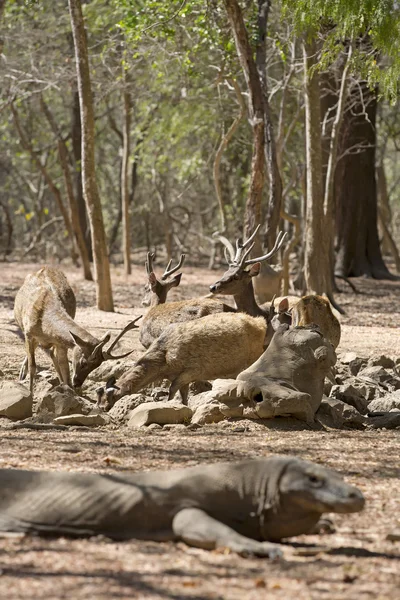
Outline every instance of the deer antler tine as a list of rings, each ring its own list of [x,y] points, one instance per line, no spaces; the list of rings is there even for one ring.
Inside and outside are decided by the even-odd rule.
[[[152,265],[153,260],[155,257],[155,253],[153,252],[148,252],[147,255],[147,259],[145,262],[145,266],[147,274],[150,275],[150,274],[153,270],[153,263]]]
[[[253,242],[249,247],[244,250],[243,255],[241,258],[240,262],[240,266],[242,266],[245,264],[247,264],[247,262],[245,262],[246,257],[250,254],[253,249],[255,245],[255,242]]]
[[[264,255],[263,256],[247,260],[245,264],[247,265],[266,260],[272,257],[282,246],[287,236],[287,233],[279,232],[278,236],[277,236],[275,244],[271,251]]]
[[[225,258],[228,264],[233,261],[235,256],[235,252],[233,247],[229,240],[224,236],[217,233],[215,236],[224,246],[225,248],[224,247]],[[229,259],[227,258],[226,251],[229,253]]]
[[[181,254],[179,261],[177,265],[171,269],[172,259],[169,262],[163,274],[161,279],[164,280],[166,279],[178,270],[180,269],[184,261],[186,256],[185,254]]]
[[[107,355],[108,358],[121,358],[124,356],[112,356],[111,353],[112,350],[118,342],[123,336],[126,333],[131,330],[139,327],[136,323],[142,316],[141,314],[140,316],[136,318],[127,325],[117,336],[106,351],[103,352],[103,355]],[[123,355],[126,356],[132,352],[128,352],[130,353]]]
[[[258,225],[257,225],[254,231],[250,237],[243,243],[243,247],[245,247],[249,245],[253,241],[257,234],[261,226],[260,224]]]

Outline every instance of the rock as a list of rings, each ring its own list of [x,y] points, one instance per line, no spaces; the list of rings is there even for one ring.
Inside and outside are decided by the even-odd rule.
[[[160,430],[164,429],[162,427],[162,426],[157,423],[152,423],[147,427],[147,431]]]
[[[103,382],[107,381],[110,377],[114,376],[117,380],[127,369],[134,365],[134,361],[130,360],[126,361],[127,360],[111,360],[103,362],[99,367],[94,370],[88,375],[88,379],[97,382]]]
[[[236,379],[216,379],[213,383],[212,390],[213,396],[215,400],[219,401],[223,401],[237,398],[237,388],[238,384]]]
[[[29,389],[20,383],[9,381],[5,381],[1,383],[0,394],[0,416],[3,416],[13,420],[21,420],[32,416],[32,411],[33,401]]]
[[[182,431],[186,431],[186,426],[183,424],[180,423],[176,424],[165,424],[162,429],[166,431],[178,431],[176,432]]]
[[[198,407],[193,416],[191,422],[192,424],[205,425],[203,424],[216,423],[222,421],[225,417],[222,413],[220,408],[220,404],[216,402],[212,403],[208,403]]]
[[[189,396],[188,401],[188,405],[190,409],[194,412],[198,410],[201,407],[208,404],[212,404],[216,402],[214,394],[212,390],[197,394],[198,395]]]
[[[396,529],[391,532],[388,533],[386,537],[386,540],[395,542],[396,541],[400,541],[400,528],[398,529]]]
[[[211,382],[207,381],[198,381],[190,384],[189,389],[189,394],[193,395],[197,395],[211,390],[212,386]]]
[[[356,387],[350,384],[345,384],[341,385],[337,385],[333,386],[330,393],[330,397],[340,400],[354,407],[359,412],[362,414],[366,414],[368,412],[368,408],[369,398],[366,398],[367,390],[365,386]]]
[[[348,352],[343,355],[339,355],[338,360],[343,364],[348,364],[358,358],[357,354],[354,352]]]
[[[0,377],[5,377],[5,376],[4,372],[0,369]]]
[[[382,367],[386,369],[390,369],[394,367],[395,365],[395,361],[391,358],[384,355],[379,356],[370,358],[368,362],[368,366],[378,366]]]
[[[97,414],[91,414],[87,415],[81,414],[73,414],[56,417],[53,421],[54,423],[64,425],[71,425],[94,426],[98,426],[105,425],[111,422],[111,420],[108,414],[103,414],[99,413]]]
[[[168,387],[152,387],[154,388],[148,390],[148,395],[151,397],[153,401],[163,400],[167,401],[168,399],[169,391]]]
[[[42,379],[52,386],[54,387],[60,384],[59,378],[58,377],[55,372],[48,370],[42,370],[37,373],[38,377]],[[35,386],[35,391],[37,391],[37,389]]]
[[[323,397],[320,407],[316,413],[315,418],[318,422],[325,426],[337,429],[348,427],[362,429],[369,420],[364,417],[353,407],[339,400],[332,398]]]
[[[368,418],[368,424],[371,428],[376,429],[393,429],[400,428],[400,411],[394,412],[389,412],[382,416],[372,417]]]
[[[182,423],[189,422],[193,414],[192,410],[188,407],[175,401],[169,402],[148,402],[139,406],[132,411],[128,424],[129,427],[139,427],[156,423],[160,425]]]
[[[388,412],[395,409],[400,411],[400,390],[398,390],[383,396],[385,397],[378,398],[372,401],[368,404],[368,412]]]
[[[395,378],[395,377],[381,366],[371,366],[364,368],[358,373],[358,377],[367,379],[375,381],[380,384],[391,385],[395,389],[400,389],[400,379]]]
[[[149,397],[145,396],[141,394],[134,394],[120,398],[109,411],[108,413],[114,422],[118,423],[122,423],[127,420],[128,420],[132,411],[133,410],[142,404],[146,402],[153,401],[153,399]]]
[[[72,389],[66,385],[60,385],[43,395],[43,397],[38,400],[36,407],[36,414],[45,416],[50,414],[54,417],[75,414],[87,414],[93,409],[94,405],[90,401],[76,395]]]

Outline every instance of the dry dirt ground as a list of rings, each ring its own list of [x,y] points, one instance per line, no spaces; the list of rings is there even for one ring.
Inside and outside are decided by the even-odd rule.
[[[301,427],[289,429],[237,422],[227,422],[187,432],[164,430],[150,432],[107,428],[90,430],[75,428],[65,431],[6,430],[4,418],[0,424],[0,467],[34,468],[108,472],[195,465],[199,463],[283,454],[292,454],[340,470],[348,481],[360,487],[367,499],[365,512],[353,515],[334,515],[336,534],[299,537],[284,546],[284,560],[245,559],[231,553],[208,552],[178,544],[131,541],[122,543],[96,538],[86,540],[23,538],[0,539],[0,598],[15,600],[24,598],[48,600],[66,598],[77,600],[106,600],[115,598],[222,599],[295,598],[302,599],[394,599],[400,596],[400,543],[386,540],[387,534],[400,528],[399,475],[400,431],[312,431]],[[347,313],[342,319],[343,335],[338,352],[355,351],[361,356],[379,355],[400,356],[400,283],[352,280],[363,294],[341,293],[336,297]],[[78,307],[76,320],[96,334],[117,330],[142,312],[140,305],[144,275],[142,267],[136,267],[127,279],[117,268],[112,272],[116,313],[101,313],[93,308],[95,296],[93,283],[83,282],[79,272],[64,268],[77,294]],[[3,262],[0,270],[0,378],[16,379],[24,353],[12,316],[14,297],[26,274],[41,266]],[[185,266],[181,287],[172,291],[170,300],[204,294],[220,273]],[[135,347],[134,357],[141,353],[136,332],[129,332],[121,348]],[[47,365],[47,357],[38,352],[38,364]]]

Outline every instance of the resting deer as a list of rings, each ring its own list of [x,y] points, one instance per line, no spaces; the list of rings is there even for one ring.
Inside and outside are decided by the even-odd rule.
[[[158,338],[159,336],[169,324],[195,320],[214,313],[231,312],[237,312],[231,307],[219,300],[201,298],[165,303],[168,292],[171,288],[179,285],[182,273],[175,275],[171,280],[170,278],[182,265],[185,258],[184,254],[181,255],[179,262],[175,267],[171,268],[172,261],[169,262],[161,278],[157,278],[153,270],[153,265],[154,253],[148,253],[145,265],[148,278],[148,284],[151,291],[150,302],[150,307],[142,322],[140,330],[140,341],[145,348],[148,348],[154,340]]]
[[[200,319],[168,326],[136,363],[118,381],[116,386],[112,386],[112,403],[125,395],[135,393],[158,379],[166,378],[171,381],[168,399],[172,399],[179,389],[183,402],[187,400],[189,383],[197,381],[212,380],[218,378],[234,378],[244,369],[251,365],[263,352],[266,333],[266,324],[264,318],[255,318],[243,313],[224,314],[211,314]],[[98,393],[100,402],[107,390],[100,389]]]
[[[293,296],[279,298],[274,301],[278,309],[274,309],[274,302],[259,306],[255,298],[252,279],[259,274],[261,266],[260,262],[273,256],[283,244],[286,235],[279,234],[274,247],[270,252],[259,258],[251,259],[247,258],[254,246],[254,239],[260,226],[257,226],[250,238],[244,242],[240,238],[236,242],[236,254],[231,243],[221,235],[220,240],[226,247],[229,254],[229,267],[219,281],[209,287],[212,293],[227,294],[233,295],[238,310],[254,316],[264,316],[268,321],[274,313],[280,322],[301,326],[305,326],[315,323],[336,348],[340,339],[340,323],[333,313],[329,301],[322,296],[312,295],[301,298]]]
[[[236,242],[236,252],[228,239],[222,236],[219,238],[226,248],[228,253],[228,269],[220,279],[214,284],[210,286],[210,291],[214,294],[220,294],[233,295],[236,305],[238,311],[247,313],[253,316],[262,316],[269,322],[271,318],[271,312],[270,307],[264,308],[259,305],[256,300],[253,285],[252,278],[259,274],[261,267],[261,261],[267,260],[276,254],[283,244],[287,234],[280,232],[271,251],[260,257],[249,259],[248,256],[251,252],[255,244],[254,239],[258,232],[260,225],[258,225],[251,236],[244,243],[240,237]]]
[[[30,380],[30,390],[33,391],[33,382],[36,371],[35,350],[39,344],[43,349],[48,350],[61,383],[71,385],[71,380],[68,359],[68,349],[73,349],[73,375],[72,382],[75,387],[80,387],[90,372],[99,366],[104,360],[124,358],[132,352],[116,356],[112,355],[111,351],[126,332],[139,326],[135,324],[139,317],[125,327],[106,350],[104,347],[112,335],[108,332],[99,340],[74,321],[76,306],[75,295],[65,276],[60,270],[45,266],[35,273],[27,276],[15,299],[14,316],[25,337],[26,357],[20,370],[20,379],[24,379],[28,368]]]

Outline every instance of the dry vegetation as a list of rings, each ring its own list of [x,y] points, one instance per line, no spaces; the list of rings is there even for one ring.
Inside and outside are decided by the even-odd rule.
[[[386,541],[386,534],[400,527],[399,476],[399,431],[338,431],[320,432],[296,428],[265,427],[257,423],[228,422],[194,431],[167,429],[149,432],[107,428],[91,430],[75,428],[65,431],[8,430],[4,418],[0,432],[1,440],[0,467],[59,469],[106,472],[192,465],[199,463],[264,456],[277,453],[291,454],[318,462],[341,471],[348,481],[359,486],[368,500],[364,513],[334,517],[336,533],[328,536],[304,536],[285,546],[284,560],[274,563],[259,559],[244,559],[232,554],[209,552],[178,545],[143,542],[110,543],[107,539],[72,540],[66,539],[0,538],[0,596],[9,600],[71,598],[75,600],[122,598],[197,598],[246,599],[271,598],[328,599],[396,598],[400,583],[400,542]],[[343,319],[343,338],[338,351],[356,351],[360,355],[380,355],[400,356],[399,325],[400,283],[355,280],[355,284],[364,294],[338,294],[338,300],[348,312]],[[121,272],[113,271],[116,313],[101,313],[93,309],[94,285],[82,280],[76,271],[65,269],[77,295],[78,305],[77,320],[97,334],[116,330],[141,312],[140,303],[144,273],[142,267],[136,267],[128,282]],[[39,265],[3,264],[0,268],[0,369],[4,378],[15,379],[25,352],[12,318],[14,296],[26,273],[35,270]],[[202,295],[219,273],[187,267],[180,287],[172,291],[171,299]],[[141,352],[136,332],[126,335],[123,347],[135,346],[135,356]],[[48,359],[39,353],[38,364],[45,365]]]

